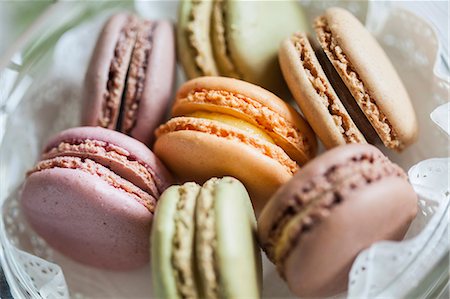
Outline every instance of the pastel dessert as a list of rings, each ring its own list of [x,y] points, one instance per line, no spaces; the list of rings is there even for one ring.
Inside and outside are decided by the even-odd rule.
[[[154,151],[173,173],[183,181],[194,181],[201,184],[212,177],[229,175],[241,180],[248,190],[257,214],[276,189],[291,178],[298,168],[314,156],[317,149],[316,139],[310,127],[295,110],[275,95],[260,87],[240,80],[222,77],[201,77],[187,82],[181,86],[177,94],[172,111],[173,118],[158,128],[156,132],[157,139],[154,146]]]
[[[247,81],[261,86],[277,94],[285,95],[286,87],[282,77],[277,58],[278,46],[283,39],[298,30],[306,30],[305,16],[298,2],[294,1],[240,1],[218,0],[210,1],[189,0],[180,2],[177,32],[178,44],[178,55],[183,66],[186,76],[190,79],[201,76],[222,76],[231,77]]]
[[[393,163],[376,148],[367,144],[353,144],[334,148],[309,163],[275,194],[263,210],[258,222],[258,232],[260,243],[269,258],[275,263],[280,274],[287,282],[291,290],[299,297],[326,297],[342,292],[347,288],[349,271],[357,254],[379,240],[402,240],[417,211],[417,197],[404,172],[400,167]]]
[[[261,286],[261,253],[256,241],[256,222],[249,197],[243,185],[235,179],[230,177],[225,177],[221,179],[213,178],[209,180],[201,187],[194,183],[190,182],[180,186],[172,186],[163,193],[156,210],[151,238],[151,258],[153,286],[155,298],[260,298]]]
[[[84,99],[82,117],[82,124],[89,126],[99,126],[120,131],[137,139],[150,146],[154,140],[153,131],[163,120],[171,97],[175,71],[175,51],[174,32],[172,24],[167,21],[156,21],[142,20],[132,14],[122,13],[112,16],[106,23],[97,41],[85,78]]]
[[[375,39],[359,21],[349,12],[340,8],[330,8],[321,16],[316,19],[314,25],[320,47],[305,33],[299,32],[285,39],[280,48],[279,58],[284,77],[291,91],[305,116],[318,136],[327,148],[350,143],[382,143],[390,149],[401,151],[416,140],[418,132],[417,120],[410,99],[402,82],[384,51]]]
[[[149,239],[151,224],[157,201],[160,195],[172,181],[171,176],[162,164],[144,144],[121,133],[98,127],[80,127],[63,131],[48,142],[41,159],[33,169],[29,171],[23,188],[21,202],[25,216],[35,231],[52,246],[74,260],[97,267],[114,270],[128,270],[145,265],[148,261]]]

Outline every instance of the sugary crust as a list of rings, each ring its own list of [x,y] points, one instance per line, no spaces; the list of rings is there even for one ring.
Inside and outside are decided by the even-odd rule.
[[[156,204],[156,199],[154,197],[128,181],[119,176],[107,168],[89,159],[83,159],[75,157],[58,157],[41,161],[27,174],[32,176],[34,173],[56,168],[61,168],[77,170],[85,172],[100,178],[105,181],[111,186],[128,194],[148,209],[153,214]]]
[[[242,81],[230,78],[220,77],[203,77],[188,81],[179,88],[173,110],[173,115],[184,115],[192,112],[196,109],[215,110],[220,110],[246,120],[260,127],[273,137],[279,146],[283,148],[292,158],[302,164],[314,157],[317,147],[315,136],[310,127],[296,111],[286,103],[270,92],[258,86]]]
[[[173,132],[187,130],[199,132],[212,135],[229,140],[240,142],[253,148],[263,155],[275,160],[279,163],[291,174],[295,173],[298,169],[298,165],[279,147],[264,140],[255,138],[251,136],[246,132],[228,125],[215,121],[190,117],[178,117],[170,119],[167,123],[162,125],[157,129],[156,134],[157,137]]]
[[[323,71],[321,66],[317,59],[306,34],[302,33],[296,33],[282,43],[279,54],[280,64],[285,78],[297,102],[313,128],[327,148],[348,143],[365,143],[365,139],[354,123],[347,111],[336,94]]]

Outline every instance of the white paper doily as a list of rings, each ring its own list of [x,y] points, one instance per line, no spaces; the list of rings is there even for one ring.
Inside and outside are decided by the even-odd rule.
[[[13,68],[0,73],[0,95],[7,95],[0,102],[8,101],[7,114],[1,114],[0,125],[0,180],[2,188],[0,202],[4,201],[3,218],[0,222],[0,243],[3,249],[0,253],[0,260],[15,298],[68,298],[70,293],[71,298],[151,298],[151,275],[149,267],[126,273],[102,271],[75,263],[49,248],[43,240],[34,234],[23,219],[17,200],[25,173],[35,162],[44,141],[53,134],[63,129],[77,125],[83,76],[98,33],[107,16],[102,15],[69,31],[62,36],[52,54],[50,67],[39,67],[39,72],[32,68],[25,76]],[[444,217],[448,211],[449,140],[447,134],[449,130],[449,83],[437,76],[433,70],[439,50],[439,43],[431,27],[419,18],[404,10],[393,8],[386,2],[348,2],[343,4],[339,1],[305,1],[311,16],[319,14],[325,6],[337,4],[348,8],[359,16],[375,34],[398,70],[411,96],[419,118],[420,136],[417,143],[400,155],[383,149],[390,158],[409,171],[410,180],[420,197],[420,212],[409,230],[406,242],[380,242],[360,254],[352,267],[348,296],[354,298],[397,297],[406,295],[448,250],[448,217]],[[264,257],[263,296],[267,298],[284,298],[293,297],[273,266]],[[147,17],[176,19],[176,1],[162,2],[136,2],[136,10]],[[19,66],[24,62],[17,56],[14,62]]]

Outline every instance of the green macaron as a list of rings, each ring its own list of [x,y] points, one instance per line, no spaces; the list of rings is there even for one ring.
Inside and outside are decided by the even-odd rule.
[[[245,188],[237,179],[226,177],[221,179],[213,178],[208,181],[201,187],[194,183],[187,183],[181,186],[172,186],[163,193],[156,209],[151,238],[151,255],[153,286],[156,298],[259,298],[261,287],[261,259],[260,250],[256,241],[256,221],[249,197]]]
[[[203,1],[199,0],[187,0],[180,2],[177,32],[178,42],[178,54],[186,74],[190,78],[201,76],[223,76],[232,77],[250,82],[261,86],[275,93],[282,93],[286,90],[277,59],[277,54],[280,42],[286,37],[299,30],[307,30],[306,19],[301,7],[297,1],[242,1],[220,0]]]

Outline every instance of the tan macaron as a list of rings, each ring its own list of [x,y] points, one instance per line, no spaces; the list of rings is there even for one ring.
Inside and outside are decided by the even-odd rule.
[[[415,141],[418,133],[417,120],[409,97],[397,73],[380,45],[361,23],[349,12],[340,8],[331,8],[315,20],[314,26],[321,48],[315,50],[307,36],[301,33],[294,34],[283,42],[279,54],[280,64],[285,78],[297,102],[316,133],[327,148],[348,143],[364,143],[366,138],[370,143],[376,143],[378,138],[388,148],[400,151]]]
[[[154,150],[170,169],[183,181],[191,180],[201,183],[214,176],[233,176],[242,181],[249,191],[256,210],[260,210],[270,196],[282,184],[289,180],[299,167],[315,156],[317,145],[314,134],[310,127],[296,111],[282,100],[270,92],[258,86],[239,80],[222,77],[201,77],[187,82],[179,88],[172,111],[173,117],[156,131],[157,139]]]

